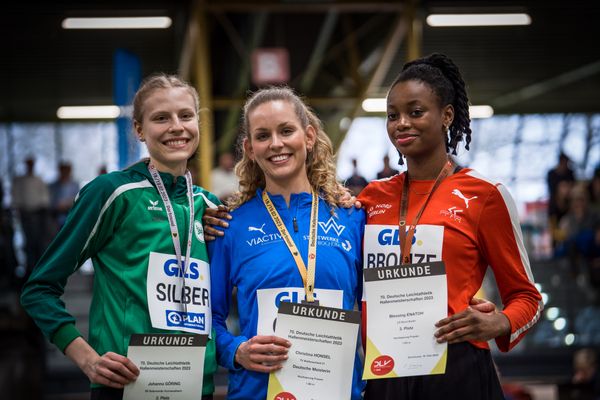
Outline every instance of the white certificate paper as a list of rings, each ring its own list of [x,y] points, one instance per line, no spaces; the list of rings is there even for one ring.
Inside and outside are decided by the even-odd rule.
[[[447,317],[447,286],[444,262],[439,262],[377,268],[364,270],[365,288],[367,304],[367,339],[363,379],[376,379],[409,376],[439,374],[445,373],[447,350],[447,343],[437,343],[434,335],[436,322]]]
[[[292,344],[288,352],[288,357],[282,369],[270,374],[267,400],[314,400],[349,399],[351,395],[352,381],[360,317],[357,311],[302,304],[284,302],[280,304],[275,335],[289,340]]]
[[[125,386],[123,400],[144,400],[148,399],[175,400],[198,400],[202,395],[204,359],[208,335],[184,334],[132,334],[130,341],[127,357],[140,369],[140,374],[136,381]]]

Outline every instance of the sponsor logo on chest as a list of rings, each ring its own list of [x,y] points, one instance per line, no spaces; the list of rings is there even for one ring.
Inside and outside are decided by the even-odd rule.
[[[348,252],[353,248],[350,241],[340,237],[347,226],[340,224],[332,215],[327,221],[318,223],[318,229],[317,242],[318,246],[333,246],[340,247]],[[282,241],[282,237],[278,230],[273,226],[267,226],[267,223],[262,223],[258,224],[252,224],[247,226],[247,232],[249,237],[245,240],[246,244],[251,247],[269,244],[276,242]],[[309,239],[307,233],[304,233],[301,238],[306,241]],[[293,236],[295,232],[289,232]]]
[[[150,204],[147,208],[148,211],[163,211],[162,207],[159,206],[159,200],[154,201],[152,200],[148,200]]]
[[[367,211],[368,218],[371,218],[377,215],[381,215],[386,214],[386,212],[392,208],[392,205],[388,203],[383,203],[381,204],[377,204],[368,208]]]

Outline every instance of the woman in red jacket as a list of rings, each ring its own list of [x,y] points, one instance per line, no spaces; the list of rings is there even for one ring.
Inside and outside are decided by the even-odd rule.
[[[539,292],[535,288],[514,202],[504,186],[483,177],[474,170],[458,166],[448,153],[456,154],[457,145],[464,140],[468,151],[471,134],[467,95],[464,82],[456,65],[445,55],[435,54],[406,64],[388,92],[387,101],[387,131],[390,139],[407,164],[407,172],[393,177],[372,182],[361,192],[359,199],[367,213],[367,225],[365,231],[364,268],[438,261],[445,262],[448,296],[448,317],[436,323],[435,339],[439,342],[448,342],[448,357],[445,374],[369,380],[364,399],[502,399],[502,392],[486,341],[495,339],[500,351],[507,351],[518,343],[539,317],[543,306]],[[500,312],[484,313],[468,304],[481,286],[488,265],[493,270],[504,307]],[[375,240],[390,229],[399,231],[399,240]]]

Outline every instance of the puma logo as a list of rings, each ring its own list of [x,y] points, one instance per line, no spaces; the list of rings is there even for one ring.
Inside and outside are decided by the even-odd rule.
[[[251,226],[248,227],[248,232],[255,231],[261,232],[263,235],[267,235],[266,234],[263,229],[264,229],[265,224],[264,222],[260,228],[259,228]]]
[[[466,208],[469,208],[469,202],[472,200],[477,198],[477,196],[474,196],[470,198],[465,197],[459,189],[454,189],[452,192],[452,193],[460,198],[465,202]]]

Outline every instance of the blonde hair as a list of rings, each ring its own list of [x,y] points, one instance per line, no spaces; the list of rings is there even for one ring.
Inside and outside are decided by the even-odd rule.
[[[169,75],[162,73],[157,73],[149,76],[142,82],[133,99],[133,120],[141,124],[143,120],[144,108],[144,103],[156,89],[182,88],[187,90],[194,100],[196,115],[199,111],[199,97],[195,88],[191,85],[176,75]]]
[[[241,160],[235,165],[235,172],[239,179],[240,192],[233,196],[228,203],[231,207],[236,208],[254,197],[258,188],[265,188],[266,183],[264,173],[254,161],[250,159],[244,150],[243,145],[244,140],[250,140],[249,114],[260,105],[274,101],[285,101],[292,105],[304,131],[311,125],[315,131],[316,136],[314,145],[306,160],[306,172],[311,186],[330,206],[337,206],[341,205],[340,199],[349,191],[337,181],[334,156],[332,143],[323,129],[321,122],[315,114],[291,88],[285,87],[270,87],[259,90],[251,95],[246,102],[243,109],[243,125],[238,144],[239,150],[242,155]]]

